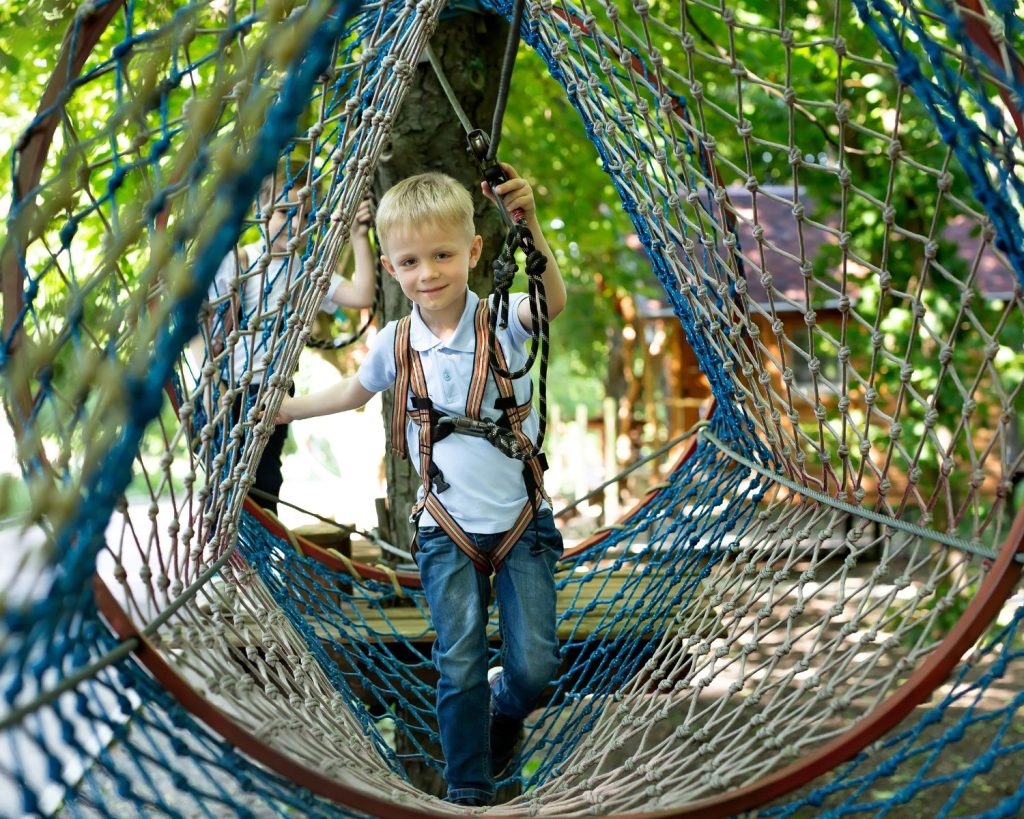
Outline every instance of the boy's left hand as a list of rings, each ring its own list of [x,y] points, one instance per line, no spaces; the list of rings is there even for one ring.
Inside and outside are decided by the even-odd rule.
[[[358,207],[354,222],[352,228],[352,237],[355,239],[362,239],[366,237],[373,221],[372,206],[371,200],[368,197],[363,199]]]
[[[494,201],[494,193],[500,195],[505,206],[510,213],[521,209],[524,217],[528,222],[536,218],[536,206],[532,189],[528,181],[520,176],[514,168],[507,163],[501,162],[500,164],[508,178],[507,181],[497,186],[493,193],[486,182],[481,183],[483,193],[489,200]]]

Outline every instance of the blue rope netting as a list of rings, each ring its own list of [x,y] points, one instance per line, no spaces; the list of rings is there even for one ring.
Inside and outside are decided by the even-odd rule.
[[[566,560],[558,573],[557,586],[561,598],[570,600],[559,614],[559,632],[564,633],[563,656],[568,659],[548,701],[528,732],[522,757],[531,761],[509,779],[529,788],[558,775],[563,762],[601,716],[604,702],[632,678],[648,659],[677,610],[695,597],[701,580],[727,552],[720,546],[731,531],[743,529],[765,490],[708,444],[704,444],[671,479],[672,485],[601,543]],[[436,752],[439,739],[433,717],[434,684],[429,637],[410,638],[387,620],[388,609],[397,604],[412,605],[426,617],[426,604],[421,590],[406,589],[400,598],[389,582],[363,581],[353,587],[350,574],[329,571],[321,562],[300,556],[251,517],[243,516],[239,542],[243,556],[256,570],[291,623],[300,631],[335,685],[347,695],[378,750],[392,760],[396,755],[377,731],[381,718],[406,739],[401,744],[414,759],[424,759],[439,771],[444,767]],[[495,611],[491,611],[492,665],[500,664]],[[715,516],[706,513],[719,505],[722,490],[735,500],[725,513]],[[607,610],[596,625],[586,620],[594,610]]]
[[[220,262],[237,243],[262,179],[288,157],[280,198],[285,201],[310,175],[319,179],[309,217],[342,192],[345,175],[327,176],[326,157],[341,149],[344,130],[371,102],[375,88],[367,84],[351,103],[359,72],[385,76],[390,67],[384,49],[357,65],[345,58],[376,19],[353,3],[337,2],[288,71],[272,108],[250,145],[242,167],[218,187],[216,221],[194,253],[193,286],[176,296],[142,373],[123,375],[130,412],[75,511],[56,534],[43,589],[27,607],[4,607],[0,678],[7,709],[15,709],[119,647],[95,609],[91,581],[110,517],[127,486],[144,431],[161,414],[164,383],[176,379],[180,398],[185,392],[174,362],[198,326],[196,318]],[[625,684],[645,668],[680,612],[696,600],[713,569],[736,551],[773,486],[704,440],[650,501],[608,535],[564,562],[557,575],[564,667],[528,729],[520,766],[504,782],[528,790],[555,781]],[[122,657],[6,729],[0,773],[19,790],[21,802],[10,814],[124,815],[148,811],[170,816],[266,815],[358,816],[301,789],[250,760],[189,714],[132,659]],[[408,635],[390,614],[397,606],[429,616],[422,591],[354,577],[303,555],[244,512],[238,523],[238,549],[354,715],[367,743],[399,777],[412,760],[440,771],[429,632]],[[765,816],[791,816],[806,808],[830,817],[864,812],[884,816],[935,788],[948,792],[942,815],[954,812],[965,790],[1001,764],[1020,771],[1024,745],[1010,735],[1024,700],[1018,691],[999,707],[976,708],[1010,669],[1024,665],[1020,609],[959,667],[949,691],[928,710],[794,801],[764,810]],[[1018,136],[984,91],[963,81],[918,14],[876,0],[853,2],[954,152],[997,233],[997,243],[1024,285],[1024,235],[1015,209],[1024,198],[1016,164],[1006,161]],[[612,93],[602,83],[582,86],[566,75],[532,19],[521,32],[576,108],[710,384],[717,406],[710,430],[729,446],[773,471],[779,467],[741,407],[733,374],[743,363],[738,349],[724,352],[712,343],[712,329],[728,330],[722,317],[697,313],[689,289],[708,286],[720,307],[737,296],[735,290],[718,291],[722,261],[705,245],[700,270],[654,232],[620,154],[615,153],[581,101]],[[101,196],[68,219],[59,235],[66,251],[83,219],[102,207],[125,208],[118,192],[128,174],[149,165],[156,185],[144,208],[152,232],[173,190],[198,187],[211,166],[214,134],[204,141],[184,181],[164,180],[159,162],[184,134],[171,120],[167,98],[198,65],[173,65],[158,107],[161,135],[143,156],[128,161],[118,148]],[[124,55],[156,38],[156,32],[134,32],[130,3],[119,40],[67,90],[71,93],[111,69],[120,93]],[[707,158],[686,135],[680,183],[700,193],[702,208],[715,209]],[[318,156],[296,150],[297,121],[312,99],[325,112]],[[993,724],[988,745],[970,765],[940,773],[943,754]],[[944,20],[949,38],[967,54],[977,54],[950,3],[926,6]],[[14,330],[36,317],[39,277],[21,252],[25,305]],[[228,425],[218,425],[204,468],[227,481],[236,465],[215,459],[230,443]],[[1024,804],[1023,779],[984,816],[1016,816]],[[295,314],[286,306],[273,326],[260,322],[258,311],[239,318],[270,346],[276,328]],[[165,30],[180,29],[203,4],[195,2],[176,12]],[[85,309],[70,310],[66,332],[75,339],[83,332]],[[965,113],[961,97],[966,92],[985,116],[986,130]],[[1011,4],[995,3],[1009,33],[1020,29]],[[236,19],[225,29],[225,41],[259,21],[253,16]],[[317,83],[338,51],[343,69],[325,86]],[[13,330],[0,348],[0,372],[12,362]],[[654,98],[664,94],[646,68],[638,80]],[[282,370],[288,353],[283,345],[273,349],[269,371]],[[301,263],[314,265],[324,246],[310,241]],[[491,664],[501,661],[492,611]],[[600,59],[620,56],[599,51],[587,56],[595,77]],[[14,221],[31,196],[25,191],[10,211]],[[713,244],[729,239],[730,228],[713,229]],[[687,99],[670,91],[672,104],[688,112]],[[41,401],[25,421],[33,424],[46,411]],[[498,1],[488,7],[508,17],[510,5]],[[630,128],[631,120],[611,114],[619,128]],[[213,319],[224,328],[226,306]],[[197,404],[196,428],[207,422]],[[653,145],[671,157],[668,143]],[[981,58],[995,74],[1003,68]],[[1005,84],[1020,90],[1015,74]],[[656,108],[659,123],[670,115]]]
[[[198,330],[197,317],[221,258],[234,248],[248,204],[255,196],[261,180],[276,167],[277,158],[293,135],[296,121],[317,77],[324,71],[343,22],[352,8],[337,6],[309,44],[309,56],[290,67],[279,99],[272,107],[252,149],[250,166],[232,178],[217,192],[217,202],[224,205],[220,222],[196,257],[194,284],[178,302],[154,341],[151,365],[142,376],[128,373],[124,382],[125,400],[129,410],[127,422],[106,454],[104,466],[87,486],[85,496],[76,513],[54,538],[54,564],[60,567],[49,593],[44,594],[28,617],[13,613],[7,625],[12,635],[27,631],[16,660],[22,673],[30,650],[42,647],[46,652],[45,663],[60,666],[64,653],[75,646],[73,641],[53,643],[45,638],[54,632],[55,621],[88,606],[91,593],[85,580],[93,573],[98,553],[104,541],[104,532],[118,497],[124,495],[143,433],[162,408],[163,388],[184,345]],[[22,268],[27,282],[25,290],[26,311],[32,311],[37,293],[27,262],[22,257]],[[115,169],[107,186],[106,198],[113,202],[122,175]],[[75,234],[76,217],[70,218],[60,236],[67,248]],[[7,696],[16,697],[21,675],[17,675]],[[208,159],[200,152],[195,173],[200,174]],[[12,206],[12,220],[17,218],[23,198]],[[5,345],[7,350],[18,328],[14,328]],[[63,605],[54,605],[54,599],[62,600]]]
[[[65,727],[92,724],[98,736],[104,737],[98,751],[90,737],[63,737],[89,764],[74,782],[61,775],[64,759],[52,755],[45,761],[51,782],[66,782],[62,815],[87,817],[136,815],[149,810],[168,817],[200,816],[216,819],[223,816],[256,817],[271,814],[358,819],[364,815],[325,801],[250,760],[185,710],[163,687],[129,660],[104,670],[74,695],[66,695],[53,708]],[[35,800],[33,785],[37,784],[39,769],[24,771],[26,785],[22,810],[26,815],[47,814]],[[116,648],[116,640],[94,624],[91,635],[99,652]]]
[[[973,69],[975,83],[964,83],[940,43],[922,23],[920,12],[915,9],[898,9],[883,0],[853,0],[857,12],[893,59],[901,82],[912,88],[934,122],[941,139],[952,148],[968,177],[972,191],[990,218],[997,232],[996,246],[1005,253],[1020,282],[1024,285],[1024,231],[1018,216],[1024,188],[1013,153],[1021,141],[1014,125],[986,95],[991,90]],[[965,52],[977,57],[980,49],[968,36],[953,2],[925,4],[941,16],[951,39]],[[982,55],[981,59],[1001,82],[1020,93],[1020,76],[1007,76],[1005,68]],[[965,111],[965,100],[973,103],[985,114],[985,129]],[[912,32],[917,45],[908,48],[907,32]],[[1020,57],[1010,49],[1014,60]]]
[[[813,788],[805,796],[784,805],[762,811],[760,815],[771,817],[789,817],[811,808],[816,816],[833,817],[860,814],[885,815],[894,810],[906,809],[921,794],[932,789],[946,797],[938,802],[930,797],[930,805],[942,804],[934,816],[963,815],[957,804],[968,788],[978,788],[1000,761],[1009,793],[995,797],[992,808],[976,815],[990,819],[1019,816],[1024,804],[1024,780],[1019,765],[1024,743],[1009,736],[1024,704],[1024,691],[1008,692],[1003,705],[992,703],[993,688],[1004,678],[1012,664],[1019,670],[1024,658],[1024,606],[1013,612],[1012,619],[960,666],[947,693],[916,719],[910,719],[883,740],[880,747],[838,768],[828,783]],[[954,753],[965,764],[952,766],[942,762]],[[984,662],[987,669],[981,674],[973,673]]]
[[[983,779],[1009,786],[990,809],[975,815],[991,818],[1019,816],[1024,806],[1024,778],[1021,774],[1024,742],[1014,741],[1008,732],[1021,719],[1024,691],[1011,691],[1004,704],[998,705],[996,685],[1013,665],[1019,675],[1024,664],[1023,606],[1014,612],[1011,620],[960,665],[948,692],[919,716],[909,718],[870,754],[863,753],[800,799],[761,813],[766,816],[791,816],[810,808],[816,816],[831,817],[865,814],[884,816],[896,811],[911,809],[915,799],[931,789],[946,796],[935,816],[963,815],[957,804],[968,789],[980,787]],[[1020,281],[1024,285],[1024,238],[1019,217],[1021,181],[1016,160],[1007,161],[1021,141],[1013,123],[987,98],[982,82],[963,83],[938,42],[923,25],[916,9],[899,9],[882,0],[854,0],[858,12],[896,62],[901,80],[911,86],[932,115],[942,139],[953,148],[971,181],[971,187],[997,229],[997,246],[1006,253]],[[925,4],[944,19],[950,38],[966,52],[980,58],[996,77],[1020,94],[1020,77],[981,54],[977,44],[968,37],[953,2]],[[1020,32],[1020,22],[1011,4],[995,2],[992,6],[1001,14],[1007,33]],[[963,96],[973,101],[985,114],[986,130],[964,112]],[[953,771],[942,764],[943,756],[965,761]],[[992,776],[993,768],[1002,760],[1001,781]],[[980,676],[971,672],[987,660],[991,663]],[[916,43],[905,36],[906,30],[913,31]],[[981,734],[986,724],[998,727]],[[1011,47],[1012,60],[1020,60]],[[929,805],[938,804],[931,795]]]
[[[280,78],[281,86],[245,156],[245,163],[217,189],[214,209],[202,214],[205,244],[196,252],[191,286],[178,297],[151,346],[149,362],[140,375],[125,373],[123,387],[129,414],[73,515],[55,535],[49,568],[39,579],[49,587],[38,589],[27,606],[4,605],[0,676],[7,711],[19,708],[64,679],[72,679],[118,646],[97,613],[90,582],[110,515],[129,482],[142,434],[162,409],[164,388],[185,342],[196,333],[199,311],[220,260],[237,242],[244,218],[261,182],[290,148],[298,120],[341,41],[351,52],[370,19],[366,14],[355,18],[356,2],[310,3],[307,14],[322,13],[324,19]],[[125,815],[147,808],[169,816],[264,815],[268,813],[345,816],[358,814],[323,802],[242,756],[190,716],[134,662],[122,660],[93,673],[67,693],[5,728],[2,774],[6,782],[0,815],[49,815],[58,809],[71,815]],[[183,181],[162,180],[161,159],[185,130],[170,124],[168,101],[192,72],[214,57],[207,55],[189,64],[175,63],[160,87],[156,109],[161,136],[137,162],[123,164],[113,131],[113,167],[100,196],[67,219],[58,236],[65,251],[71,246],[82,220],[107,207],[116,225],[118,209],[126,206],[117,193],[128,173],[145,165],[157,188],[144,207],[152,229],[170,194],[204,178],[218,133],[206,134]],[[120,62],[133,49],[195,26],[194,16],[209,4],[192,3],[177,10],[162,29],[140,33],[132,32],[133,5],[126,4],[123,28],[107,59],[90,64],[78,79],[70,82],[54,109],[97,78],[113,72],[118,93],[127,81]],[[17,248],[24,285],[24,306],[0,349],[0,368],[9,367],[18,332],[30,318],[39,322],[39,281],[52,265],[41,272]],[[74,340],[81,335],[89,287],[79,288],[71,268],[72,303],[65,332]],[[354,69],[341,70],[329,91],[334,109],[348,98]],[[258,14],[231,21],[224,29],[224,42],[262,22]],[[43,390],[24,423],[37,423],[46,412],[48,374],[38,374]],[[13,202],[8,224],[13,225],[38,191],[22,191]],[[75,44],[88,17],[77,15],[69,39]],[[84,418],[78,415],[59,433],[70,438]],[[114,361],[118,354],[113,337],[106,348]],[[51,112],[42,111],[30,131]]]

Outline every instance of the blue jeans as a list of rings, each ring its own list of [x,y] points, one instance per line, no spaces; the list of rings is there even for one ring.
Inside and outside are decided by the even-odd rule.
[[[439,527],[421,527],[418,531],[419,548],[416,557],[437,636],[433,648],[433,660],[439,672],[436,706],[449,798],[494,799],[495,785],[490,773],[489,725],[491,709],[513,718],[525,719],[559,667],[555,611],[554,567],[564,548],[550,510],[541,511],[510,551],[495,578],[504,671],[492,692],[486,680],[488,651],[486,632],[491,582]],[[499,544],[502,534],[467,534],[481,551],[488,553]]]

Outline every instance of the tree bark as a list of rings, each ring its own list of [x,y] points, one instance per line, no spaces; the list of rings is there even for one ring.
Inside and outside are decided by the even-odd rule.
[[[498,253],[505,233],[495,207],[481,194],[479,173],[475,162],[468,153],[465,132],[424,56],[393,129],[390,147],[378,167],[374,185],[377,197],[401,179],[426,171],[441,171],[455,178],[473,193],[477,231],[484,239],[482,262],[470,275],[470,287],[482,297],[490,291],[491,261]],[[460,103],[473,125],[489,132],[496,99],[503,49],[509,24],[495,15],[468,14],[441,22],[431,42]],[[386,460],[389,506],[386,528],[400,547],[408,544],[413,534],[408,515],[421,482],[410,459],[400,460],[389,456]],[[379,326],[408,314],[411,306],[398,285],[391,277],[384,273],[382,302],[378,314]],[[384,394],[384,416],[388,449],[390,453],[393,389]]]
[[[479,170],[468,152],[465,132],[424,56],[392,131],[391,144],[377,170],[374,187],[377,198],[401,179],[425,171],[440,171],[457,179],[473,194],[477,232],[485,239],[482,261],[470,275],[469,287],[482,296],[490,291],[491,261],[499,252],[504,232],[495,207],[481,194]],[[489,132],[497,94],[503,48],[509,25],[495,15],[468,14],[441,22],[431,42],[458,99],[473,125]],[[383,409],[388,451],[385,461],[389,501],[379,524],[395,544],[405,547],[413,534],[408,515],[421,483],[411,460],[419,456],[414,450],[404,461],[391,456],[391,423],[394,388],[384,394]],[[404,756],[404,767],[411,781],[423,791],[442,797],[446,788],[442,774],[420,757],[401,731],[396,733],[397,751]],[[382,271],[383,289],[377,317],[380,326],[410,313],[411,305],[395,280]],[[423,737],[424,746],[436,759],[442,756],[440,748],[430,746]]]

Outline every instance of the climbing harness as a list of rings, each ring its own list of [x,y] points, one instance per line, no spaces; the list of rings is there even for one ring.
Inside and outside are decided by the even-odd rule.
[[[478,420],[466,417],[448,416],[441,416],[438,420],[439,429],[443,430],[448,426],[452,432],[460,434],[484,438],[507,456],[514,459],[524,461],[533,456],[533,447],[524,447],[520,441],[514,434],[511,429],[504,429],[493,421],[484,419]]]
[[[475,310],[474,327],[476,340],[472,375],[468,389],[465,417],[440,414],[429,397],[422,361],[410,344],[411,316],[399,319],[394,342],[396,375],[392,421],[392,445],[396,456],[408,456],[405,432],[407,418],[411,418],[419,427],[420,474],[423,482],[423,495],[413,507],[410,519],[414,524],[425,510],[472,561],[477,569],[486,574],[497,572],[507,554],[533,519],[542,502],[549,500],[543,488],[543,473],[547,467],[546,459],[521,428],[532,409],[532,395],[522,404],[517,403],[512,380],[508,376],[504,354],[499,345],[497,349],[500,369],[490,367],[491,352],[479,342],[488,329],[491,310],[486,300],[482,300]],[[506,456],[523,462],[523,476],[528,498],[513,524],[490,554],[481,552],[437,497],[449,488],[439,467],[433,459],[433,445],[452,433],[484,438]],[[502,414],[497,422],[481,416],[483,398],[489,373],[493,375],[499,394],[494,407]],[[410,551],[416,552],[415,536]]]

